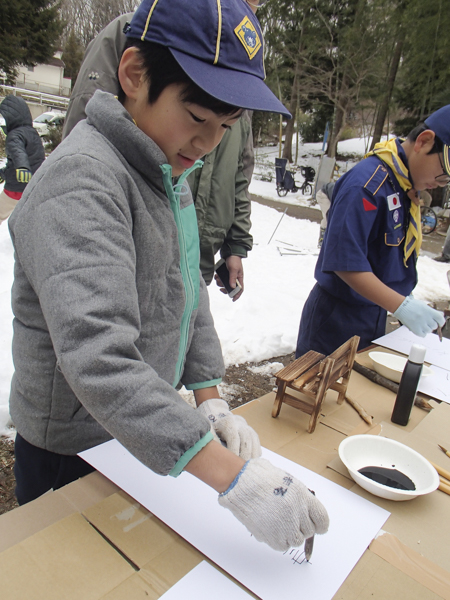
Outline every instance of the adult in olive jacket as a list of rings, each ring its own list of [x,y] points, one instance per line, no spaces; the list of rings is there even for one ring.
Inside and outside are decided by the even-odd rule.
[[[227,131],[218,147],[204,158],[204,167],[191,174],[188,179],[194,199],[199,229],[201,258],[200,265],[204,280],[209,286],[214,276],[215,254],[219,251],[222,258],[226,260],[230,275],[230,282],[233,288],[236,278],[243,288],[243,271],[242,260],[252,248],[253,239],[250,233],[251,222],[250,218],[251,208],[248,186],[252,176],[254,163],[253,144],[250,113],[245,111],[240,120]],[[85,117],[85,106],[97,89],[118,94],[116,72],[126,41],[123,29],[127,22],[131,21],[133,13],[128,13],[115,19],[89,44],[71,96],[63,131],[63,137],[67,136],[76,124]],[[243,292],[239,292],[232,300],[237,300]]]
[[[23,98],[12,95],[8,95],[0,105],[0,113],[5,120],[6,128],[6,148],[7,162],[5,167],[0,170],[0,183],[4,182],[4,188],[0,196],[0,224],[10,216],[30,179],[45,159],[45,153],[42,141],[39,135],[32,125],[32,117],[28,106]]]

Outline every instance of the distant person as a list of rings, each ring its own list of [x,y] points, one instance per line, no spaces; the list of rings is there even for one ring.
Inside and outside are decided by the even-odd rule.
[[[305,538],[328,530],[328,515],[322,503],[301,482],[263,458],[258,437],[241,416],[233,415],[217,391],[224,369],[220,344],[209,308],[208,293],[199,268],[198,228],[191,192],[184,183],[187,174],[200,166],[198,159],[211,152],[245,108],[291,115],[264,82],[263,41],[260,25],[247,4],[241,0],[143,0],[127,29],[128,41],[116,72],[120,86],[118,97],[98,90],[86,106],[87,119],[80,122],[44,163],[9,222],[16,257],[12,301],[14,320],[13,352],[15,369],[10,394],[10,414],[17,431],[15,443],[15,468],[18,503],[24,503],[51,489],[63,486],[93,469],[76,454],[114,437],[140,461],[159,475],[176,477],[186,471],[216,490],[219,505],[228,509],[257,539],[280,551],[301,545]],[[176,390],[181,385],[195,392],[196,410],[184,402]]]
[[[371,153],[336,182],[325,235],[315,271],[316,283],[303,308],[299,330],[296,353],[297,358],[310,350],[328,355],[354,335],[360,336],[359,348],[365,348],[376,338],[385,334],[387,310],[418,336],[424,336],[445,323],[442,313],[410,295],[417,284],[416,263],[422,239],[418,191],[447,185],[450,180],[449,148],[450,144],[450,104],[433,113],[424,123],[411,131],[406,140],[396,138],[377,144]]]
[[[434,257],[433,260],[444,263],[450,263],[450,225],[447,230],[446,237],[442,251],[442,255]]]
[[[230,274],[230,284],[234,288],[237,280],[244,289],[244,272],[242,260],[253,247],[253,239],[250,233],[251,225],[251,204],[248,187],[252,177],[254,164],[253,142],[251,124],[251,113],[245,111],[239,121],[226,132],[218,147],[205,157],[203,167],[189,175],[188,181],[193,194],[199,228],[200,246],[200,266],[204,280],[209,285],[213,279],[214,273],[215,256],[218,251],[225,260]],[[71,97],[63,130],[63,138],[67,136],[78,122],[86,117],[85,110],[86,104],[97,89],[117,94],[118,88],[116,72],[127,39],[122,29],[131,21],[134,13],[128,13],[115,19],[91,41],[86,51]],[[248,3],[255,13],[258,4],[258,0]],[[242,295],[243,289],[232,298],[234,302]],[[222,287],[220,278],[216,284]]]
[[[322,220],[320,224],[320,230],[318,244],[318,248],[321,248],[323,240],[327,225],[327,215],[330,208],[335,182],[331,180],[331,182],[324,184],[320,190],[316,194],[316,200],[319,206],[322,213]]]
[[[33,127],[31,113],[24,99],[20,96],[8,95],[0,105],[0,113],[6,121],[6,151],[7,161],[6,166],[0,169],[0,183],[4,183],[4,188],[0,196],[0,224],[10,216],[32,176],[40,166],[45,159],[45,152],[41,138]]]

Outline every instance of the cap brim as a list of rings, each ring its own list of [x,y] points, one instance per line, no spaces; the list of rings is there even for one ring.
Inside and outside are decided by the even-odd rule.
[[[169,47],[172,54],[189,78],[203,90],[213,97],[221,101],[240,108],[270,112],[281,114],[288,119],[292,117],[290,113],[262,80],[257,76],[211,64]]]
[[[450,160],[449,155],[450,147],[444,144],[443,149],[443,163],[446,174],[450,176]]]

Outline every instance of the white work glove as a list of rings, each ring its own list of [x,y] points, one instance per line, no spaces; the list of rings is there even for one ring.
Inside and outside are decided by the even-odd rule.
[[[329,518],[326,510],[305,485],[285,471],[274,466],[264,458],[257,458],[248,462],[226,492],[219,495],[218,501],[221,506],[229,509],[233,514],[250,532],[258,541],[266,543],[275,550],[284,551],[301,545],[305,539],[317,534],[325,534],[329,526]]]
[[[433,331],[439,326],[443,327],[445,324],[445,319],[443,314],[427,305],[425,302],[416,299],[411,295],[407,297],[393,314],[399,321],[410,329],[416,336],[424,337],[429,333]]]
[[[233,415],[230,411],[227,403],[223,400],[214,398],[201,403],[196,410],[205,416],[211,423],[211,429],[218,441],[223,442],[230,451],[247,461],[247,460],[261,456],[261,448],[259,438],[257,434],[247,423],[244,418],[237,415]]]

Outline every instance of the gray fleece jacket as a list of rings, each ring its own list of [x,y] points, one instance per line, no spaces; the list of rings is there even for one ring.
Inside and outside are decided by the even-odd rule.
[[[15,249],[15,277],[12,293],[14,320],[13,354],[15,367],[10,398],[10,414],[19,433],[33,445],[58,453],[71,455],[114,437],[141,461],[159,474],[178,474],[190,457],[211,439],[209,423],[182,400],[175,388],[181,382],[190,390],[218,384],[224,372],[220,345],[209,309],[207,290],[199,271],[199,244],[195,210],[189,188],[184,184],[185,172],[173,192],[171,169],[159,147],[134,125],[129,114],[113,95],[98,91],[87,106],[87,121],[81,121],[68,138],[53,152],[32,180],[8,223]]]

